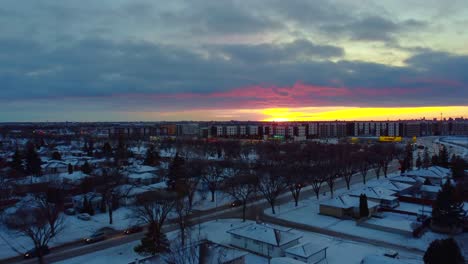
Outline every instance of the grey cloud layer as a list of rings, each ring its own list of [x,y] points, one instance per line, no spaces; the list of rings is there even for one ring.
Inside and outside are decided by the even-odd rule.
[[[326,104],[385,105],[389,106],[434,104],[441,105],[466,104],[465,100],[468,96],[468,77],[464,71],[468,65],[468,56],[433,51],[427,46],[409,48],[400,42],[400,36],[427,30],[432,22],[430,17],[400,17],[380,6],[373,9],[360,6],[363,2],[330,0],[324,1],[289,0],[213,1],[195,0],[191,1],[109,0],[96,1],[48,0],[29,1],[5,0],[0,8],[0,81],[3,101],[46,100],[65,97],[87,100],[113,100],[118,103],[105,105],[110,108],[124,105],[126,109],[150,106],[186,109],[214,104],[212,100],[203,97],[191,100],[176,99],[159,101],[146,95],[189,94],[207,94],[256,85],[269,86],[291,86],[298,82],[310,85],[346,88],[351,90],[364,89],[360,97],[335,96],[322,101],[320,96],[311,95],[299,103],[305,106],[310,102]],[[382,42],[390,47],[414,54],[406,62],[408,66],[400,67],[345,59],[347,46],[339,41]],[[427,5],[435,10],[433,15],[441,17],[440,5],[434,1]],[[449,9],[462,13],[463,3]],[[391,1],[404,7],[406,1]],[[134,99],[119,96],[143,95]],[[391,92],[382,97],[384,89]],[[236,105],[237,99],[233,98],[231,104]],[[218,99],[223,104],[230,102]]]

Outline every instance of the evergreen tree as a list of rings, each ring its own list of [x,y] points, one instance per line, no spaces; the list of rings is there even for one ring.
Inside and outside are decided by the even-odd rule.
[[[92,171],[92,169],[89,163],[87,162],[89,161],[84,161],[86,162],[82,165],[81,170],[82,172],[86,174],[90,174]]]
[[[432,216],[432,222],[438,226],[447,227],[457,227],[461,224],[466,213],[463,208],[463,201],[456,191],[456,190],[449,179],[442,185],[442,189],[438,192],[437,197],[433,205]]]
[[[446,145],[442,145],[442,146],[439,151],[439,165],[447,168],[449,163],[449,155],[447,150],[445,146]]]
[[[360,197],[359,210],[360,208],[360,217],[363,218],[369,217],[369,210],[368,206],[367,197],[365,194],[361,194]]]
[[[21,153],[17,148],[12,158],[11,164],[11,168],[18,172],[22,172],[24,170],[22,158],[22,157]]]
[[[418,170],[422,167],[422,162],[421,157],[418,153],[418,156],[416,162],[416,166]]]
[[[109,142],[106,142],[103,146],[102,151],[104,156],[109,157],[112,155],[112,148]]]
[[[424,255],[423,259],[425,264],[461,264],[466,263],[460,249],[456,241],[452,238],[448,238],[446,239],[437,239],[431,242]]]
[[[464,177],[465,175],[465,170],[467,170],[468,168],[468,164],[464,159],[459,156],[454,157],[456,158],[452,158],[451,163],[452,163],[451,167],[452,173],[452,177],[455,179],[459,179]]]
[[[431,162],[432,166],[438,166],[439,164],[439,156],[437,155],[433,155],[431,158]]]
[[[432,182],[428,179],[430,178],[426,178],[423,184],[424,185],[432,185]]]
[[[431,162],[428,149],[426,148],[423,155],[422,167],[425,169],[427,169],[430,165]]]
[[[88,143],[88,148],[87,155],[89,156],[93,156],[94,148],[94,142],[91,138]]]
[[[180,157],[178,151],[169,167],[168,178],[168,188],[173,191],[179,191],[181,190],[180,186],[182,182],[183,182],[187,175],[185,167],[185,160],[181,157]]]
[[[155,255],[159,253],[168,253],[170,250],[170,244],[165,233],[161,232],[160,228],[156,228],[151,224],[148,231],[145,235],[141,240],[140,244],[134,247],[134,251],[141,255]]]
[[[41,173],[41,162],[42,162],[36,150],[35,146],[32,142],[28,142],[25,156],[26,164],[26,172],[35,176],[39,176]]]
[[[159,165],[160,159],[159,153],[155,150],[153,145],[151,145],[147,150],[145,155],[144,164],[145,165],[154,166]]]
[[[68,167],[68,174],[73,174],[73,167],[69,162]]]
[[[54,151],[52,155],[52,159],[55,160],[60,160],[62,159],[61,155],[58,151]]]

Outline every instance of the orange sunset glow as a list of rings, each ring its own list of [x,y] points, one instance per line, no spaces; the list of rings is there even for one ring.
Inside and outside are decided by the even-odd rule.
[[[326,107],[280,108],[272,108],[260,110],[260,111],[265,117],[262,121],[275,121],[279,122],[288,121],[313,121],[350,120],[387,120],[410,119],[414,119],[423,118],[430,119],[443,117],[468,117],[468,106],[436,106],[434,107],[412,107],[390,108],[372,108],[342,107]]]

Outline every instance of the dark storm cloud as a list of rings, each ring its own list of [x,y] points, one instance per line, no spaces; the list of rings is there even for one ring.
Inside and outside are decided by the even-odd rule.
[[[372,16],[355,20],[345,24],[330,24],[322,26],[322,30],[332,34],[341,35],[349,35],[353,40],[368,41],[375,41],[394,42],[397,33],[420,29],[426,25],[424,22],[415,20],[408,20],[397,23],[379,16]]]
[[[277,44],[239,45],[227,45],[215,46],[214,48],[229,56],[234,61],[239,61],[247,63],[277,63],[289,61],[308,60],[311,58],[325,58],[340,57],[344,55],[344,50],[343,48],[330,45],[318,45],[304,39],[300,39],[293,42],[284,44]]]
[[[318,47],[311,43],[303,40],[284,45],[264,47],[259,54],[252,51],[252,45],[220,46],[205,49],[203,53],[181,48],[144,42],[116,42],[99,39],[78,41],[72,45],[51,49],[34,43],[22,42],[0,41],[0,57],[3,63],[0,67],[0,81],[2,85],[2,99],[17,100],[85,97],[109,100],[115,99],[129,108],[138,108],[147,105],[189,109],[220,103],[234,105],[246,100],[250,102],[268,101],[269,92],[265,92],[265,98],[244,96],[236,98],[236,94],[228,91],[240,88],[240,95],[245,94],[244,88],[255,86],[270,87],[273,94],[276,87],[289,87],[276,94],[281,98],[287,90],[301,97],[289,99],[288,104],[304,106],[312,102],[325,105],[339,104],[380,105],[393,106],[435,104],[464,104],[468,94],[468,81],[464,70],[468,65],[468,57],[442,53],[421,53],[408,60],[409,67],[396,67],[380,64],[355,61],[301,60],[289,60],[279,63],[282,58],[293,58],[299,54],[322,54],[324,49],[335,50],[326,55],[341,55],[341,49],[334,47]],[[302,88],[301,93],[295,92],[297,82],[316,87],[336,87],[347,91],[331,97],[328,91],[325,99],[322,93],[315,94],[318,88],[308,89]],[[227,59],[218,55],[219,49],[230,52],[235,59]],[[228,93],[229,97],[212,97],[216,93]]]

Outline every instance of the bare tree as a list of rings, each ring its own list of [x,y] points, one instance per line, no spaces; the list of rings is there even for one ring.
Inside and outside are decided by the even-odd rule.
[[[100,183],[97,189],[102,197],[101,206],[101,210],[103,211],[107,210],[109,219],[109,224],[113,225],[113,212],[118,206],[119,200],[125,197],[127,197],[132,188],[132,187],[124,189],[120,186],[125,183],[125,179],[121,172],[117,168],[113,168],[108,171],[106,169],[100,179]]]
[[[271,165],[269,166],[265,164],[261,164],[257,171],[258,190],[262,193],[263,197],[268,201],[272,209],[272,213],[275,214],[275,207],[277,199],[282,192],[287,188],[285,184],[284,179],[281,174],[277,174],[278,170]]]
[[[190,225],[190,219],[189,217],[191,213],[191,207],[188,201],[189,200],[184,197],[179,197],[176,202],[174,207],[177,215],[177,223],[179,227],[180,233],[181,245],[185,247],[185,243],[187,235],[188,235],[186,231],[187,229]]]
[[[206,183],[210,192],[211,192],[211,201],[214,202],[215,200],[215,193],[219,188],[219,187],[223,180],[225,171],[228,165],[228,163],[224,161],[211,161],[207,163],[206,168],[202,176],[202,181]]]
[[[308,177],[309,184],[311,185],[313,190],[316,195],[317,201],[319,198],[320,191],[322,184],[326,181],[326,177],[324,177],[324,174],[323,167],[316,165],[315,165],[310,168],[310,173]]]
[[[246,219],[246,214],[247,202],[252,198],[253,198],[256,193],[257,189],[257,178],[247,170],[240,170],[235,177],[230,178],[225,182],[225,186],[224,191],[236,200],[240,201],[242,202],[243,218],[244,223]]]
[[[307,171],[306,167],[300,164],[297,164],[289,166],[285,166],[283,172],[282,172],[284,176],[285,184],[289,190],[295,202],[295,205],[297,208],[299,200],[301,191],[307,184],[307,176],[306,178]]]
[[[63,219],[63,218],[60,212],[60,209],[57,204],[51,203],[48,199],[46,195],[41,195],[36,198],[37,200],[38,208],[40,211],[42,215],[48,222],[50,227],[50,231],[52,236],[56,236],[57,230],[62,225]]]
[[[44,251],[51,239],[63,230],[63,218],[60,214],[53,222],[53,224],[50,223],[48,206],[43,206],[39,204],[38,206],[26,208],[26,207],[18,209],[15,213],[5,217],[4,221],[7,227],[15,231],[20,235],[28,237],[33,242],[37,257],[40,264],[44,263]]]
[[[163,247],[164,242],[161,236],[162,232],[162,228],[169,214],[174,207],[177,199],[177,195],[173,193],[155,191],[151,192],[145,193],[137,197],[136,205],[132,208],[134,218],[139,222],[147,224],[149,232],[148,236],[151,238],[151,246],[157,249]]]
[[[358,164],[359,172],[361,173],[363,181],[363,184],[366,184],[367,176],[369,169],[371,169],[370,153],[366,150],[368,149],[365,149],[360,152],[359,151],[358,160]]]
[[[339,174],[337,171],[337,169],[334,164],[328,163],[325,168],[325,181],[327,184],[329,188],[331,195],[332,199],[334,194],[335,180],[339,178],[340,175]]]

